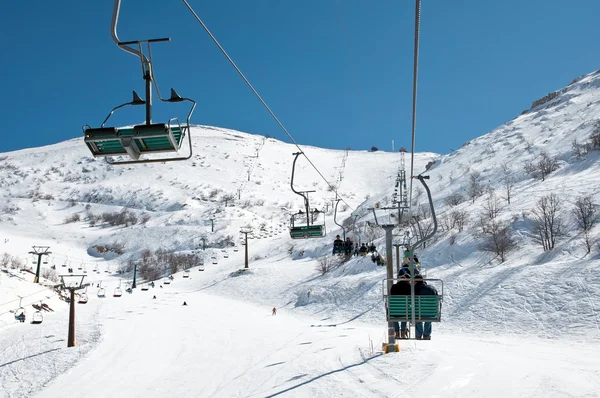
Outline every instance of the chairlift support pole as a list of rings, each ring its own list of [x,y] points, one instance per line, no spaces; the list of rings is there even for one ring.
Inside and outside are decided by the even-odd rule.
[[[137,266],[138,263],[136,261],[134,264],[134,271],[132,284],[131,288],[133,289],[137,287],[136,284]]]
[[[244,268],[249,268],[248,253],[248,244],[249,246],[248,238],[248,234],[252,231],[247,229],[243,229],[239,231],[245,235],[245,259],[245,264]]]
[[[68,327],[68,334],[67,347],[73,347],[76,345],[75,332],[75,291],[86,288],[90,285],[82,283],[86,275],[69,275],[68,279],[81,277],[80,281],[75,285],[66,285],[64,278],[67,278],[67,276],[63,276],[62,288],[69,290],[70,294],[69,322]]]
[[[386,264],[387,278],[388,282],[387,285],[387,295],[389,296],[391,291],[394,275],[393,269],[392,248],[392,235],[393,229],[397,226],[392,224],[387,224],[380,226],[385,230],[386,236]],[[395,347],[395,333],[393,321],[388,321],[388,347]]]
[[[37,264],[36,273],[34,279],[34,283],[39,283],[40,274],[41,262],[41,258],[42,256],[51,254],[52,253],[47,250],[49,250],[49,246],[32,246],[33,250],[28,253],[37,256]]]
[[[400,246],[403,246],[400,244],[393,244],[396,250],[396,275],[399,277],[401,265],[400,256]]]

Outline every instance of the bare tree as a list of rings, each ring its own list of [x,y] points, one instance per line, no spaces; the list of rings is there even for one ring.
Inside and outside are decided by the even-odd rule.
[[[342,263],[340,261],[334,258],[327,256],[323,256],[318,259],[317,268],[316,266],[317,271],[321,273],[321,275],[324,275],[330,271],[334,269],[339,267]]]
[[[10,265],[12,257],[10,254],[5,252],[0,259],[0,266],[6,268]]]
[[[536,167],[542,181],[544,181],[546,177],[551,173],[559,168],[558,157],[550,157],[544,150],[540,154],[541,158],[538,162]]]
[[[470,174],[470,180],[469,185],[467,189],[467,193],[468,197],[472,200],[472,203],[474,203],[476,199],[484,193],[484,186],[479,182],[480,172],[475,171]]]
[[[56,272],[54,270],[47,268],[43,268],[41,271],[41,276],[44,278],[53,282],[57,282],[60,280],[59,279]]]
[[[372,242],[376,239],[383,235],[381,229],[376,226],[371,225],[367,225],[365,228],[365,236],[368,242]]]
[[[559,213],[561,209],[561,205],[558,195],[552,193],[542,197],[537,203],[536,207],[532,209],[534,224],[535,222],[535,230],[538,234],[539,240],[545,251],[552,250],[555,246],[557,237],[562,233],[562,220]]]
[[[483,204],[484,214],[487,218],[487,219],[491,220],[495,219],[498,215],[500,211],[500,202],[498,198],[495,194],[493,190],[489,190],[486,198],[486,202]]]
[[[503,183],[504,191],[506,195],[505,198],[506,199],[508,204],[510,204],[511,196],[515,183],[514,178],[510,176],[505,176]]]
[[[12,257],[10,267],[13,269],[21,269],[24,265],[24,263],[17,257]]]
[[[235,195],[233,194],[224,194],[221,198],[221,202],[224,203],[225,208],[226,207],[228,207],[230,203],[233,203],[235,199]]]
[[[444,198],[444,202],[447,206],[452,207],[456,206],[460,204],[464,201],[464,197],[459,193],[455,192]]]
[[[584,242],[588,253],[590,253],[592,245],[590,234],[591,229],[594,227],[597,221],[597,207],[595,204],[591,195],[587,196],[581,196],[577,198],[572,211],[578,226],[580,232],[583,236]]]
[[[432,221],[430,210],[428,204],[420,206],[415,214],[413,214],[410,220],[410,224],[414,235],[419,237],[419,240],[428,235],[433,229],[433,219]],[[426,246],[423,244],[423,249]]]
[[[576,158],[580,159],[584,157],[586,155],[585,146],[578,143],[577,139],[573,139],[571,143],[571,147],[573,152]]]
[[[439,216],[438,217],[438,223],[442,231],[450,231],[452,227],[452,223],[450,215],[448,212],[447,212]]]
[[[453,227],[456,227],[459,231],[461,233],[468,222],[469,218],[469,213],[465,210],[455,210],[450,213],[450,215],[452,222]]]
[[[493,220],[489,220],[483,230],[484,241],[480,246],[480,250],[494,253],[500,257],[501,262],[504,262],[508,253],[516,249],[517,245],[509,225]]]
[[[594,127],[592,133],[590,137],[590,142],[592,149],[600,149],[600,120],[597,120],[594,125]]]

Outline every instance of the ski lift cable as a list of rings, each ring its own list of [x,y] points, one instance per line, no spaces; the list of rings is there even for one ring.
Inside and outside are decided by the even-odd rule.
[[[215,37],[190,5],[187,0],[182,0],[191,13],[221,51],[255,95],[270,114],[282,130],[283,130],[300,152],[302,152],[309,163],[316,170],[319,175],[326,183],[331,190],[337,194],[337,188],[332,185],[324,176],[300,147],[289,132],[252,85]],[[349,207],[354,210],[344,199],[340,195],[341,200]]]
[[[413,76],[412,110],[411,142],[411,161],[409,199],[409,207],[412,207],[412,199],[414,172],[415,139],[416,131],[416,117],[417,95],[418,67],[419,45],[420,24],[421,2],[420,0],[416,0],[415,19],[414,55]]]

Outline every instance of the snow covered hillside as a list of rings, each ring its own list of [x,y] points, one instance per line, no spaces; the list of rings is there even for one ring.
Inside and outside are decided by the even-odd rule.
[[[127,355],[138,355],[126,344],[138,334],[155,327],[161,338],[139,340],[140,348],[155,343],[161,351],[175,335],[187,344],[201,338],[216,343],[221,332],[219,314],[196,315],[195,327],[168,319],[185,299],[197,306],[210,302],[233,307],[242,301],[266,312],[273,306],[302,325],[347,327],[351,342],[344,348],[349,350],[371,339],[379,349],[385,330],[385,315],[380,293],[385,267],[376,267],[369,258],[358,257],[323,275],[316,268],[330,256],[333,237],[342,231],[333,221],[334,192],[303,156],[298,159],[294,184],[299,191],[311,190],[311,206],[326,212],[327,238],[292,241],[287,231],[290,215],[303,208],[302,199],[289,188],[294,146],[266,137],[201,125],[192,129],[194,154],[190,161],[159,164],[113,166],[91,157],[81,138],[45,147],[0,154],[0,254],[5,272],[0,273],[0,333],[0,340],[8,349],[0,353],[0,379],[6,396],[29,396],[85,356],[116,361],[107,345],[131,327],[118,348]],[[527,338],[529,342],[568,337],[576,343],[599,343],[600,335],[599,225],[593,225],[588,234],[592,249],[588,252],[571,211],[579,198],[588,197],[597,206],[600,202],[600,152],[591,145],[600,119],[600,74],[592,73],[535,103],[532,109],[448,155],[415,154],[415,174],[426,172],[439,222],[438,234],[418,254],[428,276],[444,280],[443,322],[434,326],[434,336],[487,336],[492,339]],[[302,150],[343,199],[338,208],[338,223],[357,214],[356,227],[349,237],[366,241],[373,237],[380,253],[384,252],[383,233],[367,234],[366,223],[374,221],[369,207],[390,205],[401,160],[401,153],[330,150],[305,146]],[[94,297],[100,287],[109,293],[132,280],[129,260],[139,261],[147,250],[194,254],[204,259],[204,273],[193,268],[192,281],[159,292],[160,305],[137,291],[120,299]],[[50,246],[43,275],[52,278],[51,267],[63,275],[69,267],[88,276],[90,305],[78,307],[78,348],[67,352],[62,336],[68,309],[52,290],[31,284],[34,276],[20,268],[33,268],[31,246]],[[558,213],[562,225],[551,250],[543,250],[534,218],[541,199],[553,194],[559,199]],[[480,380],[474,390],[462,389],[472,377],[466,374],[458,381],[449,376],[441,377],[424,364],[415,371],[437,377],[440,384],[419,391],[432,396],[473,396],[487,386],[484,372],[468,367]],[[268,375],[251,382],[240,365],[241,378],[254,386],[247,395],[242,386],[226,390],[227,363],[216,365],[223,380],[205,385],[213,396],[265,396],[279,391]],[[481,249],[490,237],[482,232],[483,220],[507,227],[514,243],[503,261],[495,252]],[[300,362],[278,382],[294,384],[299,371],[316,378],[338,360],[343,367],[361,358],[367,362],[373,353],[361,346],[359,356],[336,358],[337,350],[316,373],[305,368],[319,361]],[[14,311],[23,306],[31,317],[33,304],[45,302],[56,310],[45,314],[43,328],[14,322]],[[250,271],[237,272],[244,264],[241,228],[252,228],[249,244]],[[298,396],[328,396],[344,380],[325,384],[322,389],[298,392]],[[390,377],[390,364],[375,363],[367,378]],[[412,195],[415,212],[428,200],[416,181]],[[363,396],[394,395],[394,380],[389,387],[364,391]],[[579,391],[583,395],[600,385],[599,376],[594,373]],[[194,334],[204,315],[214,322],[202,338]],[[43,364],[44,371],[34,375],[27,364]],[[437,348],[453,356],[450,342]],[[73,372],[93,371],[93,366],[83,364]],[[540,168],[540,160],[549,160],[551,172]],[[452,217],[461,214],[464,226],[451,222]],[[457,395],[439,393],[443,385],[453,391]],[[175,396],[193,396],[186,387]],[[535,374],[535,383],[544,384],[543,375]],[[432,225],[425,213],[420,226]],[[564,355],[579,350],[561,346]],[[55,383],[46,397],[59,390]],[[283,334],[288,323],[276,326]],[[164,268],[158,281],[170,273]],[[267,379],[271,388],[261,390]],[[424,361],[418,350],[412,354]],[[100,368],[109,371],[109,361]],[[74,395],[79,385],[70,385]],[[269,345],[256,343],[263,350]]]

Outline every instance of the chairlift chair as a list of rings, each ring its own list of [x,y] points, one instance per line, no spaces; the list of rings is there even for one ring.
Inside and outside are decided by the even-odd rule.
[[[171,283],[171,279],[167,277],[167,278],[164,279],[163,284],[167,285]]]
[[[117,27],[121,0],[115,0],[111,24],[111,32],[113,40],[119,48],[138,57],[141,63],[143,78],[145,82],[145,100],[134,91],[132,101],[119,105],[112,109],[99,127],[93,128],[87,125],[82,128],[84,135],[84,141],[94,157],[104,157],[110,164],[124,164],[158,162],[186,160],[192,157],[192,146],[190,130],[190,120],[196,104],[192,99],[181,97],[172,87],[170,98],[166,99],[162,98],[154,74],[154,69],[151,48],[151,43],[170,41],[170,38],[163,38],[123,42],[119,40],[117,33]],[[170,119],[165,123],[152,123],[152,86],[154,86],[158,99],[164,102],[171,103],[190,102],[191,106],[185,122],[181,123],[176,117]],[[145,105],[146,120],[144,124],[125,127],[117,127],[107,126],[107,122],[116,110],[129,105],[135,106],[140,105]],[[189,154],[185,156],[167,157],[162,156],[142,159],[142,156],[166,153],[178,153],[187,135]],[[130,160],[113,160],[112,156],[129,156]]]
[[[149,286],[147,284],[143,284],[145,285],[142,285],[141,289],[142,291],[146,291],[149,290]]]
[[[122,289],[119,287],[115,288],[115,289],[113,293],[113,297],[121,297],[122,295]]]
[[[86,293],[82,293],[79,295],[78,304],[86,304],[88,301],[88,297]]]
[[[25,311],[26,310],[22,307],[19,307],[15,312],[15,320],[22,322],[24,322],[26,318]]]
[[[31,324],[41,324],[43,321],[43,316],[41,312],[41,311],[37,310],[39,311],[35,311],[32,316]]]
[[[216,257],[212,257],[212,264],[218,264],[218,261]]]
[[[314,224],[314,220],[321,212],[315,209],[310,210],[309,199],[308,194],[316,191],[297,191],[293,186],[296,161],[303,152],[298,152],[293,154],[295,157],[293,162],[291,180],[291,190],[298,195],[303,197],[304,203],[305,211],[300,210],[298,213],[291,215],[290,224],[290,237],[294,239],[309,238],[319,238],[325,236],[325,224]],[[298,225],[303,217],[307,217],[303,225]]]
[[[190,274],[190,271],[186,269],[187,270],[184,270],[183,278],[189,278]]]

